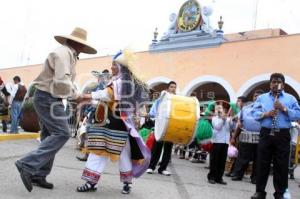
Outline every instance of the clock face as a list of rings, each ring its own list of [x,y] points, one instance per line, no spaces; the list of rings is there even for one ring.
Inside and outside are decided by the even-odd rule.
[[[186,2],[185,2],[181,8],[179,12],[177,25],[180,30],[184,32],[188,32],[193,30],[200,24],[201,20],[201,8],[198,2],[194,0],[190,0]]]

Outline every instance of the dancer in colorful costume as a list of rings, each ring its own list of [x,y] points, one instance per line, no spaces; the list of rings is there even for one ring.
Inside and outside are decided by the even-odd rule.
[[[89,154],[87,150],[86,149],[87,138],[86,133],[86,122],[87,118],[95,118],[93,117],[95,116],[90,114],[95,114],[96,110],[95,106],[94,106],[90,104],[85,104],[81,109],[81,113],[80,117],[82,121],[80,125],[80,127],[78,131],[78,139],[79,143],[78,144],[84,156],[76,156],[76,158],[80,161],[87,161],[88,155]],[[87,91],[90,87],[87,87],[87,90],[85,90],[84,89],[84,93],[89,93],[104,89],[107,85],[110,78],[110,76],[109,71],[106,69],[101,72],[93,71],[92,70],[92,74],[97,78],[97,84],[92,86],[91,91]]]
[[[123,184],[122,194],[129,194],[131,189],[130,184],[132,184],[132,178],[141,176],[146,170],[150,162],[151,154],[149,150],[145,145],[142,139],[139,135],[134,125],[134,119],[137,111],[142,103],[148,100],[148,90],[145,84],[136,77],[132,71],[132,62],[133,56],[129,51],[124,51],[117,54],[113,59],[111,70],[112,70],[112,80],[105,89],[94,92],[90,94],[86,94],[86,98],[100,101],[98,105],[106,103],[109,111],[102,111],[107,113],[107,117],[104,117],[103,121],[97,122],[98,113],[96,109],[95,118],[89,118],[87,127],[88,139],[87,147],[90,153],[84,170],[81,178],[87,182],[83,185],[77,188],[78,192],[94,191],[99,180],[109,159],[114,162],[119,160],[120,179]]]

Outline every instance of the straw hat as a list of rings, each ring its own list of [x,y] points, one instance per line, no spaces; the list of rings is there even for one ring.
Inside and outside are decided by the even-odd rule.
[[[81,28],[77,27],[76,27],[71,34],[72,35],[62,36],[54,36],[55,40],[61,44],[65,44],[66,40],[71,40],[84,45],[85,46],[82,51],[83,53],[90,54],[96,54],[97,52],[97,50],[92,47],[86,42],[87,38],[87,31]]]

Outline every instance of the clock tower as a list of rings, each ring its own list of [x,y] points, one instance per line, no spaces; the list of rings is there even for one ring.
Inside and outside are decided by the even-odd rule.
[[[157,38],[159,34],[157,30],[154,33],[154,39],[151,41],[153,42],[150,46],[149,50],[153,52],[166,51],[181,50],[193,48],[204,48],[217,46],[221,45],[224,41],[222,27],[218,30],[212,28],[211,24],[209,19],[213,12],[211,6],[203,6],[196,0],[186,0],[180,8],[178,13],[172,13],[169,18],[170,24],[168,29],[161,37],[159,41]]]
[[[194,30],[202,23],[201,10],[200,4],[195,0],[188,0],[188,1],[184,3],[180,9],[177,20],[177,25],[178,29],[182,32],[189,32]]]

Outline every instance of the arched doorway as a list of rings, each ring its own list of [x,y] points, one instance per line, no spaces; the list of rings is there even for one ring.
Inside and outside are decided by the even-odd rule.
[[[151,87],[150,88],[150,99],[153,100],[157,99],[162,94],[160,93],[168,88],[168,84],[166,83],[158,83],[156,84]]]
[[[150,79],[147,83],[149,86],[149,88],[154,90],[158,92],[162,92],[161,91],[166,89],[167,88],[167,84],[171,81],[173,81],[169,78],[165,77],[155,77],[157,78]]]
[[[270,90],[270,85],[269,81],[264,81],[259,84],[255,86],[250,89],[249,88],[248,94],[244,95],[248,98],[247,99],[251,101],[255,91],[258,90],[263,90],[265,92],[269,92]],[[284,87],[285,92],[290,94],[294,96],[299,101],[300,99],[298,94],[293,87],[288,84],[285,84],[285,89]]]
[[[215,82],[211,82],[207,83],[200,85],[191,92],[196,94],[196,96],[200,102],[202,101],[221,100],[230,101],[230,97],[228,93],[224,87],[220,84]]]
[[[153,90],[157,92],[160,92],[167,89],[167,85],[168,87],[167,83],[160,83],[156,85],[151,88]]]
[[[266,92],[268,92],[270,89],[269,79],[271,74],[262,74],[264,75],[259,75],[252,78],[242,85],[238,92],[237,91],[237,96],[245,96],[249,99],[247,100],[252,100],[252,97],[255,91],[256,90],[261,89]],[[300,98],[300,92],[299,94],[300,89],[300,85],[297,81],[290,77],[286,75],[285,76],[285,92],[289,93],[295,97],[299,102]]]
[[[160,92],[161,94],[161,91],[166,90],[169,82],[174,80],[171,79],[166,77],[157,77],[152,79],[150,79],[147,83],[149,86],[151,94],[150,92],[150,94],[151,100],[152,98],[154,93],[155,93],[159,95]],[[178,85],[177,86],[177,91],[175,92],[179,93],[180,91]]]
[[[220,77],[216,76],[206,75],[208,76],[202,76],[191,81],[185,88],[183,92],[183,95],[189,96],[194,92],[196,92],[196,95],[199,101],[220,100],[224,100],[234,102],[236,101],[236,96],[234,90],[230,84],[227,81]]]
[[[200,105],[200,111],[201,113],[205,111],[205,109],[212,100],[214,101],[217,100],[224,100],[228,102],[230,102],[230,97],[228,93],[224,87],[220,84],[215,82],[209,82],[201,85],[200,85],[194,89],[190,95],[191,96],[197,97],[198,100]]]

